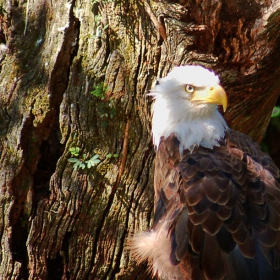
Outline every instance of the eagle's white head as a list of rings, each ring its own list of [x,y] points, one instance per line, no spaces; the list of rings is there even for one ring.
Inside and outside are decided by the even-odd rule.
[[[195,146],[200,145],[208,148],[212,148],[219,145],[218,142],[224,135],[227,128],[227,124],[217,109],[217,105],[222,105],[225,112],[227,105],[227,97],[225,91],[219,84],[219,78],[212,72],[200,66],[187,65],[174,68],[166,77],[159,79],[158,83],[149,94],[154,97],[152,129],[154,145],[158,148],[161,137],[166,138],[172,134],[176,135],[180,142],[180,152],[182,153],[184,149],[192,150]]]

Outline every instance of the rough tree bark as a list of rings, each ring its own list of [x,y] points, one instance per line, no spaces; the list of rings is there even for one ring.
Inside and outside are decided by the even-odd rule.
[[[198,63],[213,69],[221,75],[222,84],[229,94],[229,107],[225,116],[231,126],[251,135],[257,142],[262,139],[280,88],[280,0],[175,0],[171,1],[127,0],[58,1],[46,0],[0,0],[0,92],[1,96],[0,117],[1,168],[0,221],[1,254],[0,279],[150,279],[144,265],[137,266],[125,249],[126,239],[129,234],[148,228],[152,220],[153,204],[152,174],[154,153],[150,133],[150,110],[151,100],[145,95],[157,78],[165,75],[173,66],[190,63]],[[101,161],[93,167],[75,170],[68,159],[75,157],[81,164],[95,155]],[[80,147],[79,155],[73,156],[68,149]]]

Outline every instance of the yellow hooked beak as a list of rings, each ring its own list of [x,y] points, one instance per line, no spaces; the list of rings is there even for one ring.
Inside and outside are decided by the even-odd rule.
[[[196,90],[193,95],[191,99],[191,101],[198,101],[202,103],[207,103],[221,105],[223,106],[223,111],[225,112],[227,108],[227,96],[224,90],[219,84],[216,85],[204,90]]]

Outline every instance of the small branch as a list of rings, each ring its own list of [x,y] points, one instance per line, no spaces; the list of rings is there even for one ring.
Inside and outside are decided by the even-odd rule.
[[[23,32],[24,36],[26,33],[28,21],[28,17],[29,7],[29,0],[27,0],[26,13],[25,21],[24,34]]]
[[[166,31],[166,30],[164,26],[157,18],[153,12],[149,4],[146,0],[142,0],[143,3],[145,7],[145,9],[153,23],[155,27],[159,33],[159,34],[166,43],[167,38]]]

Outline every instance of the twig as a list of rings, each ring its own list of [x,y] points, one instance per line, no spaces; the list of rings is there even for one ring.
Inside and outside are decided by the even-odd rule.
[[[25,19],[25,23],[24,34],[23,32],[24,36],[26,33],[28,21],[28,17],[29,7],[29,0],[27,0],[26,15]]]
[[[142,0],[143,3],[145,7],[146,11],[147,12],[155,27],[158,31],[163,40],[166,42],[167,37],[166,32],[166,30],[164,26],[157,18],[153,12],[149,4],[146,0]]]

